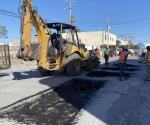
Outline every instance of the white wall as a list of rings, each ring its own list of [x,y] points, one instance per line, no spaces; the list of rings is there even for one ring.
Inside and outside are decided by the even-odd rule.
[[[145,47],[150,46],[150,43],[147,43],[146,42]]]
[[[79,37],[80,40],[81,38],[81,42],[88,46],[92,46],[99,47],[102,45],[108,45],[106,44],[111,45],[116,45],[116,42],[117,36],[111,33],[106,32],[102,31],[97,31],[93,32],[80,32],[78,33]]]
[[[120,44],[118,44],[124,46],[129,45],[129,41],[121,39],[122,38],[117,38],[117,40],[120,41]]]
[[[116,45],[117,36],[116,35],[109,32],[103,32],[102,36],[103,38],[103,44],[105,45],[109,44],[107,45]]]

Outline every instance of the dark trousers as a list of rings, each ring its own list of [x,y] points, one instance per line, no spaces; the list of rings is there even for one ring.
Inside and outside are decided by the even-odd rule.
[[[126,63],[124,62],[119,62],[120,72],[120,76],[118,77],[122,78],[122,77],[126,78],[125,69],[125,67]]]
[[[109,57],[108,56],[104,56],[105,61],[105,65],[109,64],[108,63],[108,59]]]
[[[145,66],[145,79],[143,80],[147,81],[150,81],[150,63],[146,63]]]

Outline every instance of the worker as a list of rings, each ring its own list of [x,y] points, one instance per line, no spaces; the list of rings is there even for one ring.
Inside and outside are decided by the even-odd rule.
[[[93,50],[95,51],[95,55],[99,60],[100,56],[100,51],[97,49]]]
[[[60,44],[62,47],[66,46],[67,42],[67,40],[63,38],[62,38],[60,34],[57,34],[57,40]]]
[[[90,51],[86,48],[84,48],[84,50],[86,57],[85,55],[86,59],[88,59],[90,58]]]
[[[127,77],[125,73],[125,67],[128,55],[126,51],[125,52],[125,48],[122,48],[122,49],[119,55],[119,63],[120,71],[119,80],[122,81],[123,80],[122,77],[124,77],[124,79],[127,79]]]
[[[108,63],[109,58],[109,54],[107,49],[105,49],[103,53],[103,56],[105,60],[105,65],[109,64]]]
[[[129,52],[127,48],[124,49],[126,54],[125,67],[127,63],[126,64],[127,61],[127,57],[128,59]]]
[[[147,46],[146,50],[147,48],[147,51],[145,55],[145,63],[146,61],[145,68],[145,76],[144,80],[146,81],[150,81],[150,46]]]
[[[54,33],[53,33],[51,38],[52,44],[53,47],[57,49],[57,51],[60,51],[60,48],[61,44],[59,40],[58,39],[58,34]]]

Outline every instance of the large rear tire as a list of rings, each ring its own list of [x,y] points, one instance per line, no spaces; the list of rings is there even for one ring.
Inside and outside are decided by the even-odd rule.
[[[42,77],[49,76],[51,75],[51,72],[42,68],[43,67],[38,67],[39,72]]]
[[[98,60],[94,60],[94,69],[95,69],[99,68],[100,64],[100,61]]]
[[[68,63],[66,67],[66,74],[70,76],[75,76],[80,74],[81,70],[81,63],[79,59],[75,59],[77,60],[73,60]]]
[[[86,70],[90,71],[93,70],[94,67],[92,59],[89,59],[86,63]]]

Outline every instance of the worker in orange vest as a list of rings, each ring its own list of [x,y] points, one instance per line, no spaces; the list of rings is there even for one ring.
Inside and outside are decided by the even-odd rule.
[[[150,81],[150,46],[147,46],[146,50],[147,48],[147,51],[145,55],[145,63],[146,61],[145,68],[145,76],[144,80],[146,81]]]
[[[96,53],[96,57],[99,58],[100,58],[100,52],[97,48]]]
[[[96,57],[99,58],[100,58],[100,51],[97,49],[93,50],[96,52],[94,52]]]
[[[119,62],[120,72],[120,76],[119,74],[120,81],[124,80],[121,78],[124,77],[124,79],[127,79],[127,76],[125,74],[125,67],[128,55],[126,51],[125,52],[125,48],[122,48],[122,49],[119,55]]]

